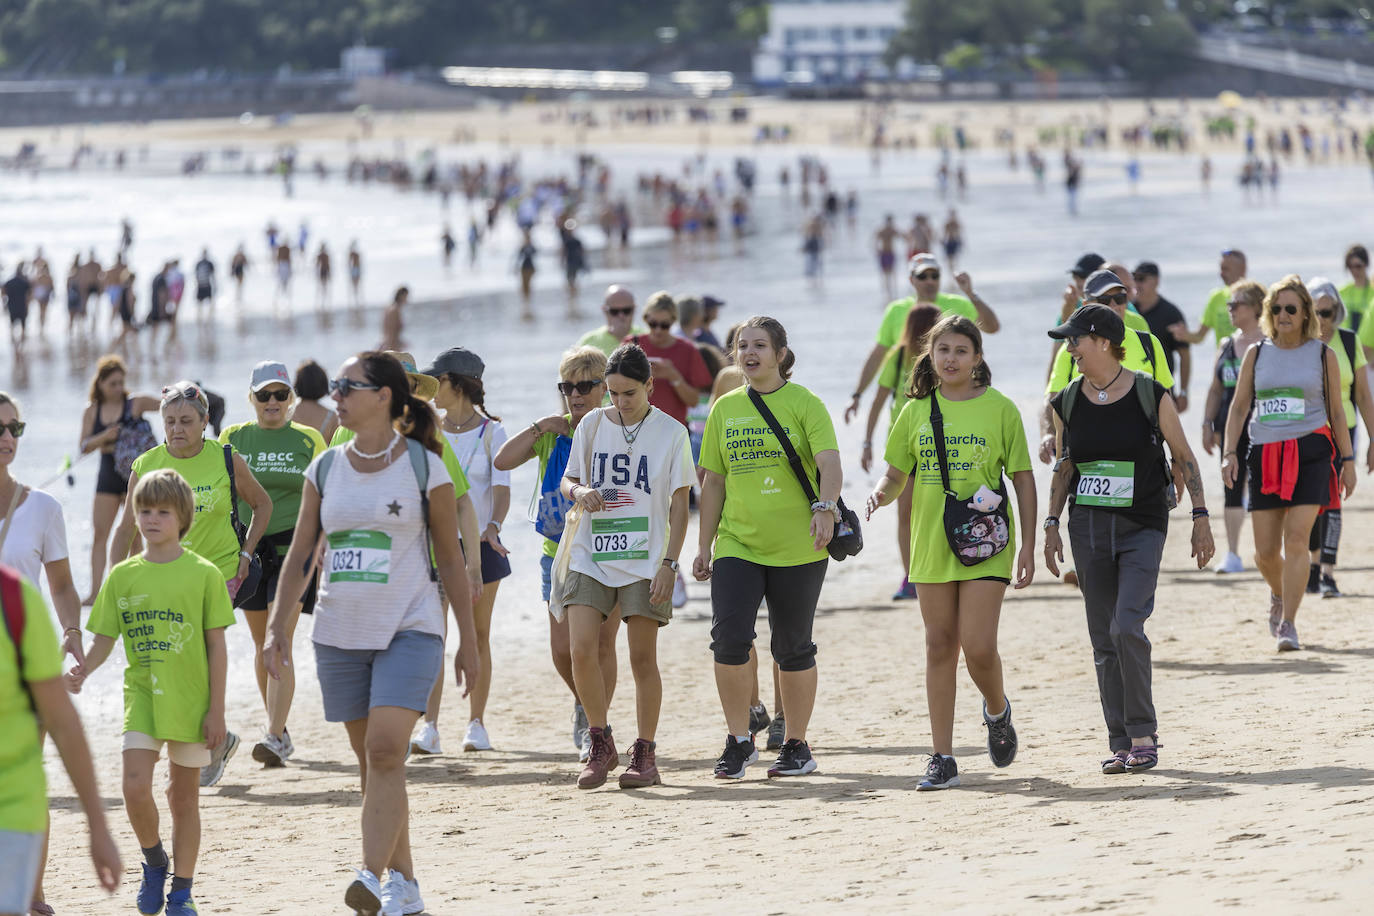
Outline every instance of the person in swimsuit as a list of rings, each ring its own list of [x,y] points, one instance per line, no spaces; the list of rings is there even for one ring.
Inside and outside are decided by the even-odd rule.
[[[882,227],[875,233],[875,241],[880,269],[884,286],[884,293],[889,300],[896,298],[895,293],[894,270],[896,258],[895,243],[900,234],[894,223],[892,215],[888,213],[885,217]]]
[[[315,260],[317,279],[317,308],[322,311],[326,309],[330,303],[330,289],[332,273],[332,260],[325,243],[321,241]]]
[[[350,305],[355,308],[361,308],[361,291],[362,263],[361,254],[356,239],[350,245],[348,256],[348,268],[351,298]]]
[[[236,304],[242,304],[244,278],[249,262],[242,244],[240,243],[231,261],[230,272],[235,284],[235,298]]]

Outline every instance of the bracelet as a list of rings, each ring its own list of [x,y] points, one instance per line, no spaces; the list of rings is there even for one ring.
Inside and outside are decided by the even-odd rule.
[[[68,633],[77,632],[79,635],[82,631],[77,627],[67,627],[63,632],[64,637]]]
[[[1234,456],[1238,457],[1238,452],[1233,450],[1234,451],[1225,452],[1223,455],[1223,459]]]
[[[1191,510],[1191,515],[1193,520],[1196,520],[1200,518],[1207,518],[1210,514],[1206,507],[1196,507]]]
[[[535,434],[536,438],[542,435],[542,431],[538,425],[538,421],[533,421],[530,426],[530,430]]]
[[[253,555],[248,552],[244,550],[239,551],[239,556],[244,559],[251,561],[253,559]]]
[[[1342,463],[1355,461],[1355,455],[1350,455],[1348,456],[1341,456],[1340,461]]]

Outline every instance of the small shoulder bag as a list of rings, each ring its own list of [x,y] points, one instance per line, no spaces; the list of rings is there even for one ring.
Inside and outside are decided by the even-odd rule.
[[[943,525],[950,548],[963,566],[974,566],[1002,552],[1010,543],[1010,529],[1006,489],[1000,474],[995,492],[1002,497],[997,508],[989,512],[983,512],[960,498],[952,489],[949,476],[942,415],[936,394],[932,391],[930,398],[930,415],[945,498]]]

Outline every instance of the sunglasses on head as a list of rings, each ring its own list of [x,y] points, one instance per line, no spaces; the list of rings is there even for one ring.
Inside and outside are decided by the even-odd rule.
[[[671,330],[673,323],[671,322],[659,322],[646,320],[647,327],[654,330],[662,330],[664,331]]]
[[[380,385],[358,381],[345,377],[331,380],[329,384],[330,393],[346,398],[353,390],[380,390]]]
[[[563,396],[569,396],[575,391],[579,394],[584,396],[589,394],[593,390],[602,384],[604,380],[583,380],[575,382],[560,381],[557,385],[557,389]]]
[[[14,420],[7,423],[0,423],[0,431],[9,431],[15,439],[22,437],[26,427],[25,423],[18,420]]]
[[[633,313],[634,309],[633,307],[623,307],[621,308],[609,308],[606,310],[608,315],[615,316],[627,316]]]
[[[1318,309],[1316,313],[1320,318],[1329,320],[1334,318],[1335,314],[1335,309]]]
[[[1093,301],[1099,304],[1106,305],[1125,305],[1129,301],[1126,293],[1122,292],[1106,294],[1096,297]]]
[[[1299,313],[1301,307],[1290,304],[1286,305],[1280,305],[1276,304],[1270,307],[1270,311],[1272,315],[1278,315],[1282,312],[1286,312],[1291,316]]]
[[[195,400],[205,400],[205,396],[200,388],[194,385],[189,385],[181,389],[177,389],[172,386],[164,386],[161,392],[164,401],[180,398]]]
[[[940,277],[940,272],[933,270],[927,270],[916,275],[915,279],[920,280],[938,280]]]
[[[289,400],[291,393],[289,389],[281,388],[283,389],[264,389],[254,392],[254,396],[258,402],[265,404],[274,399],[280,402],[285,402]]]

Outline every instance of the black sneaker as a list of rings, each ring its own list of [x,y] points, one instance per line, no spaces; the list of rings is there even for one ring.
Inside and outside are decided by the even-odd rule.
[[[930,791],[950,788],[959,786],[960,782],[956,760],[951,756],[944,756],[934,753],[930,758],[924,778],[918,787],[918,791]]]
[[[783,747],[785,736],[785,720],[784,713],[779,712],[772,720],[768,726],[767,735],[766,750],[778,750]]]
[[[1307,594],[1318,594],[1320,590],[1320,567],[1316,564],[1310,564],[1309,571],[1309,577],[1307,582],[1306,591]]]
[[[758,753],[753,740],[740,742],[732,735],[727,737],[725,749],[715,766],[715,776],[719,779],[739,779],[743,777],[748,766],[758,761]]]
[[[1004,768],[1014,761],[1018,747],[1017,736],[1012,723],[1009,700],[1004,700],[1006,707],[1002,716],[994,720],[988,716],[986,704],[984,702],[983,711],[984,723],[988,730],[988,754],[995,767]]]
[[[1334,598],[1343,597],[1336,584],[1332,575],[1327,574],[1323,574],[1320,579],[1319,585],[1320,593],[1322,598]]]
[[[761,703],[756,706],[751,706],[750,711],[749,731],[752,735],[756,735],[768,728],[771,721],[765,706]]]
[[[781,750],[776,761],[766,774],[771,777],[808,775],[818,767],[806,741],[798,739],[787,740]]]

